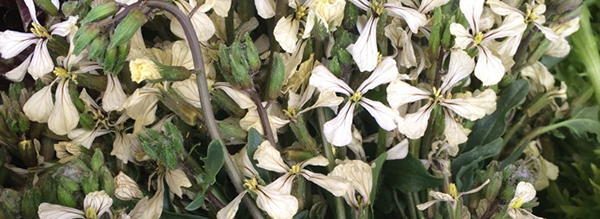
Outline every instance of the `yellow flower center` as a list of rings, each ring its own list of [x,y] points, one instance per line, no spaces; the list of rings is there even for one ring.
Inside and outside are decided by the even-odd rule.
[[[518,209],[516,208],[521,208],[521,207],[524,203],[522,198],[521,197],[517,197],[511,204],[509,207],[511,208]]]
[[[527,10],[525,22],[528,23],[529,23],[533,22],[539,18],[537,14],[534,13],[533,9],[530,8],[528,9]]]
[[[302,5],[299,5],[297,9],[296,8],[295,18],[296,20],[300,20],[301,19],[307,15],[307,7]]]
[[[448,192],[455,200],[458,196],[458,191],[456,185],[454,183],[450,183],[448,187]]]
[[[257,179],[253,177],[254,178],[249,179],[245,179],[243,185],[243,187],[247,189],[248,190],[252,191],[256,191],[257,189],[258,184]]]
[[[86,208],[85,211],[85,218],[88,219],[95,219],[99,218],[97,216],[96,209],[92,208]]]
[[[358,91],[354,93],[350,98],[351,101],[356,102],[360,101],[360,100],[362,97],[362,93]]]
[[[284,110],[284,114],[285,113],[287,117],[292,118],[296,118],[298,112],[297,111],[295,108],[289,108],[286,110]]]
[[[30,30],[35,36],[43,38],[50,38],[51,36],[46,28],[39,24],[34,22],[33,24],[32,22],[32,28],[30,28]]]
[[[300,173],[301,169],[300,165],[293,165],[290,170],[290,173],[294,175]]]
[[[70,74],[65,68],[59,67],[55,67],[53,71],[53,73],[58,77],[63,78],[67,78],[71,75]]]
[[[383,3],[378,1],[373,1],[371,4],[371,9],[377,16],[381,15],[384,11],[385,9]]]
[[[479,45],[483,40],[484,36],[482,32],[478,32],[474,37],[474,39],[473,40],[475,45]]]

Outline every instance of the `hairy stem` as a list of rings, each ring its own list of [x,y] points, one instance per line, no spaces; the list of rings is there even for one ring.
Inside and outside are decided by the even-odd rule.
[[[207,83],[201,49],[197,39],[198,39],[190,19],[177,7],[167,2],[156,0],[149,0],[145,4],[152,8],[156,8],[164,10],[174,15],[183,28],[193,59],[200,99],[203,114],[207,128],[212,139],[222,142],[218,127],[210,101],[210,96]],[[227,173],[238,193],[242,192],[245,190],[242,185],[242,178],[239,174],[224,144],[221,144],[225,153],[225,167]],[[245,204],[254,218],[263,218],[262,214],[255,205],[252,200],[246,197],[244,201]]]

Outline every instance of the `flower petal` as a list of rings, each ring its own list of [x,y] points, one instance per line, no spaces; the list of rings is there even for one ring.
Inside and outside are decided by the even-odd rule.
[[[78,16],[69,16],[65,21],[55,24],[50,27],[50,30],[52,35],[56,35],[64,37],[68,35],[72,35],[77,31],[77,27],[76,25],[78,20]]]
[[[273,0],[255,0],[254,2],[258,15],[264,19],[268,19],[274,16],[275,16],[275,1]]]
[[[536,191],[533,185],[532,184],[527,182],[522,181],[518,183],[516,188],[514,197],[509,205],[510,206],[517,198],[521,198],[522,203],[526,203],[534,199],[536,195]]]
[[[39,78],[52,71],[54,67],[54,63],[49,53],[47,46],[47,40],[39,40],[36,45],[34,50],[32,59],[28,69],[29,72],[36,81]]]
[[[480,93],[473,95],[470,93],[465,93],[460,95],[453,99],[445,99],[440,102],[441,105],[451,110],[455,113],[464,118],[468,119],[472,121],[482,118],[482,117],[495,111],[496,107],[496,96],[495,92],[491,89],[487,89]]]
[[[52,84],[47,86],[46,86],[41,89],[31,96],[23,106],[23,110],[26,116],[32,121],[43,123],[47,122],[49,117],[51,114],[54,107],[54,103],[52,97],[52,91],[51,93]]]
[[[254,154],[254,160],[258,160],[256,166],[267,170],[280,173],[284,173],[288,172],[289,168],[287,164],[283,160],[279,151],[273,147],[269,141],[263,141],[258,147]]]
[[[339,79],[330,72],[326,67],[322,65],[318,65],[313,69],[312,74],[309,80],[309,85],[317,88],[320,92],[331,91],[344,94],[348,97],[353,91],[345,82]]]
[[[402,119],[402,116],[398,121],[398,131],[403,134],[407,137],[411,139],[415,139],[419,138],[423,136],[427,128],[430,115],[433,108],[432,104],[428,103],[415,112],[405,115]]]
[[[268,188],[276,191],[282,194],[291,194],[291,190],[293,185],[294,180],[296,176],[288,173],[285,173],[275,180],[268,185]]]
[[[123,109],[123,105],[127,98],[127,97],[122,88],[121,83],[118,78],[118,77],[112,74],[107,74],[107,86],[103,95],[102,102],[102,108],[106,111],[119,111]]]
[[[388,131],[392,130],[396,127],[396,123],[398,119],[398,113],[394,110],[378,101],[374,101],[367,98],[363,97],[359,103],[362,107],[368,111],[370,115],[374,118],[380,127]]]
[[[38,38],[33,34],[29,33],[25,33],[9,30],[4,31],[0,33],[0,53],[2,53],[2,58],[7,59],[12,58],[16,56],[33,44],[39,42],[39,38]]]
[[[218,211],[217,216],[216,214],[217,219],[234,219],[240,204],[242,200],[246,193],[245,191],[241,193],[224,207]]]
[[[456,23],[452,23],[450,26],[450,33],[455,36],[455,42],[454,47],[465,49],[473,42],[473,37],[465,27],[460,24]]]
[[[451,156],[455,156],[458,151],[458,145],[462,144],[468,140],[468,135],[470,132],[470,130],[465,128],[460,124],[448,113],[446,113],[445,118],[445,125],[444,134],[447,142],[453,149],[448,152]]]
[[[97,215],[99,218],[105,213],[110,213],[110,208],[112,205],[113,201],[111,197],[104,191],[95,191],[97,192],[92,192],[87,194],[84,200],[84,209],[86,209],[90,208],[96,210]]]
[[[275,27],[273,31],[274,38],[278,42],[282,49],[289,53],[295,52],[298,39],[298,32],[300,23],[297,19],[296,21],[293,16],[284,17],[280,18]]]
[[[317,156],[316,156],[302,162],[301,164],[301,168],[303,168],[307,166],[327,166],[329,163],[328,159],[324,157],[321,155]]]
[[[323,131],[326,138],[332,145],[337,146],[344,146],[349,144],[352,140],[352,134],[351,130],[353,119],[353,115],[356,104],[348,101],[342,108],[335,118],[332,119],[325,123],[323,127]]]
[[[278,219],[291,219],[296,213],[298,209],[298,200],[294,196],[280,193],[275,190],[270,189],[268,186],[266,187],[259,186],[259,190],[257,194],[256,202],[258,207],[266,212],[271,218]]]
[[[391,3],[387,3],[383,5],[387,10],[391,16],[396,17],[402,18],[407,24],[412,33],[418,33],[419,28],[427,24],[427,17],[423,14],[416,10],[411,8],[401,6],[400,4]]]
[[[368,20],[365,26],[356,42],[347,47],[347,49],[352,55],[353,59],[361,72],[368,71],[372,71],[376,67],[378,59],[379,54],[377,46],[377,41],[376,37],[377,33],[377,23],[379,18],[371,16]]]
[[[478,26],[478,22],[482,19],[480,19],[483,12],[484,4],[485,0],[460,0],[459,5],[461,11],[464,15],[466,19],[474,33],[476,33],[480,31]]]
[[[4,74],[4,77],[14,82],[19,82],[23,80],[27,72],[27,70],[30,64],[33,54],[30,54],[20,65],[9,71]]]
[[[387,156],[386,160],[392,160],[403,159],[407,156],[409,147],[408,139],[405,139],[403,140],[391,148],[387,150]]]
[[[73,140],[71,141],[74,143],[90,149],[92,144],[95,139],[96,138],[105,134],[110,133],[110,131],[105,129],[100,129],[100,128],[92,130],[82,129],[84,128],[78,128],[80,129],[75,129],[69,132],[68,137]]]
[[[376,87],[383,84],[389,83],[398,77],[398,69],[396,63],[394,59],[390,57],[386,57],[379,63],[370,76],[361,83],[357,90],[363,94]]]
[[[503,64],[501,59],[496,56],[493,51],[484,46],[478,46],[478,55],[477,62],[475,68],[475,76],[481,81],[484,86],[488,86],[497,84],[503,77],[505,73],[505,68]]]
[[[41,203],[38,209],[38,215],[40,219],[77,219],[81,218],[82,219],[86,217],[84,217],[84,213],[80,210],[59,205],[46,203]]]
[[[185,172],[180,169],[177,169],[173,170],[168,170],[165,175],[165,180],[171,192],[172,192],[181,198],[183,194],[182,187],[184,188],[188,188],[192,186],[192,184],[185,173]]]
[[[450,61],[448,68],[448,72],[443,78],[443,82],[440,88],[442,93],[450,90],[460,81],[468,77],[474,69],[475,65],[474,61],[465,51],[461,50],[455,50],[451,52]]]
[[[314,173],[310,171],[302,171],[302,176],[309,181],[314,183],[328,191],[337,197],[343,196],[347,193],[352,190],[352,185],[344,179],[340,177],[333,176],[329,176],[318,173]]]
[[[48,119],[48,126],[51,131],[58,135],[64,135],[68,133],[76,127],[79,121],[79,113],[76,108],[72,101],[71,97],[69,93],[69,81],[65,80],[61,80],[58,85],[55,94],[56,104],[50,115]]]
[[[406,104],[429,98],[432,94],[429,92],[413,86],[405,82],[400,79],[398,79],[389,84],[386,90],[387,92],[387,100],[390,105],[393,109],[397,109],[397,108]]]

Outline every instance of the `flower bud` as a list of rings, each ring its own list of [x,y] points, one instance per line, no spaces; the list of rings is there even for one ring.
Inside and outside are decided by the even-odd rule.
[[[261,62],[258,51],[254,43],[249,35],[246,35],[245,43],[246,47],[246,55],[248,63],[252,72],[256,72],[259,71],[261,66]]]
[[[492,176],[492,177],[490,182],[485,189],[485,197],[488,201],[492,201],[495,199],[499,192],[503,182],[502,173],[498,172]]]
[[[34,188],[24,190],[23,196],[22,196],[20,204],[21,210],[21,214],[22,218],[37,218],[38,214],[37,213],[38,206],[40,205],[42,197],[42,194],[39,188],[33,187]]]
[[[250,78],[249,71],[249,67],[244,53],[239,42],[234,42],[230,48],[230,52],[229,56],[231,67],[232,78],[233,80],[231,83],[243,89],[248,89],[253,87],[252,82]]]
[[[281,54],[274,54],[270,73],[269,78],[267,85],[265,94],[267,99],[273,100],[277,98],[281,94],[281,90],[283,86],[285,79],[285,68]]]
[[[115,185],[114,180],[112,174],[109,169],[105,166],[104,165],[100,171],[100,175],[99,176],[101,185],[103,190],[110,194],[113,194],[115,190]]]
[[[117,55],[115,62],[115,66],[111,69],[112,72],[118,74],[122,69],[124,65],[127,60],[127,57],[129,53],[130,45],[129,47],[129,42],[126,42],[118,46]]]
[[[88,193],[95,191],[97,191],[99,188],[100,187],[97,174],[93,173],[90,174],[84,177],[82,177],[81,184],[83,192],[87,194]]]
[[[246,130],[242,129],[239,124],[240,120],[233,117],[231,117],[217,122],[219,130],[226,145],[231,144],[235,144],[246,141],[247,134]]]
[[[18,146],[19,154],[26,166],[30,167],[37,166],[37,164],[38,166],[36,149],[34,144],[35,143],[30,140],[24,140],[20,142],[19,142]],[[39,147],[39,142],[36,141],[37,147]]]
[[[118,172],[120,173],[115,177],[114,178],[114,183],[116,187],[115,192],[114,194],[117,199],[128,201],[126,200],[131,200],[135,198],[140,198],[144,197],[142,192],[139,188],[136,182],[128,176],[122,172]]]
[[[98,148],[96,148],[94,153],[90,162],[90,166],[93,172],[98,172],[100,169],[104,164],[104,157],[102,151]]]
[[[103,62],[103,66],[106,71],[110,71],[113,69],[117,62],[118,49],[116,48],[108,48],[105,53]]]
[[[187,79],[191,76],[192,72],[184,67],[180,66],[175,66],[165,65],[158,63],[156,63],[159,69],[159,72],[162,78],[162,80],[167,81],[182,81]]]
[[[98,35],[100,32],[100,28],[94,25],[84,25],[77,31],[74,37],[74,44],[75,44],[73,52],[76,54],[78,54],[82,52]]]
[[[131,74],[131,80],[137,83],[141,83],[144,80],[157,80],[161,79],[161,75],[157,66],[154,61],[147,59],[143,58],[139,58],[134,60],[130,61],[129,66]]]
[[[88,57],[97,61],[97,62],[101,62],[104,58],[105,53],[108,46],[108,40],[106,36],[102,35],[94,39],[91,44],[88,51]]]
[[[58,9],[56,5],[51,2],[53,1],[49,0],[34,0],[36,6],[37,6],[49,14],[49,15],[56,16],[58,15]]]
[[[331,32],[341,25],[343,19],[346,0],[316,0],[311,2],[310,8],[314,11],[315,15],[327,29]]]
[[[90,22],[94,22],[108,17],[112,15],[116,12],[118,8],[117,4],[113,1],[109,1],[109,2],[98,5],[92,8],[87,14],[81,21],[81,24],[85,24]]]
[[[147,20],[146,16],[142,11],[138,9],[133,9],[135,10],[130,11],[128,15],[117,25],[110,43],[109,48],[114,48],[120,45],[129,41],[137,31]]]

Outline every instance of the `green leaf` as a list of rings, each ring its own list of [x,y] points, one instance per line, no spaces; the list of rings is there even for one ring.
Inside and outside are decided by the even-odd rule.
[[[385,152],[384,152],[375,159],[372,163],[372,169],[373,183],[374,185],[371,192],[370,203],[374,203],[374,202],[378,188],[379,180],[381,174],[382,168],[387,157],[387,153]]]
[[[258,146],[262,143],[263,139],[262,135],[256,130],[257,129],[252,128],[248,131],[248,140],[247,147],[248,155],[251,159],[253,157],[254,153]]]
[[[575,136],[579,138],[583,138],[587,137],[587,133],[596,135],[596,141],[600,141],[600,121],[598,120],[598,116],[599,106],[595,106],[593,107],[587,107],[582,109],[573,115],[572,119],[570,119],[548,126],[545,129],[549,131],[557,128],[564,127],[568,128]]]
[[[443,181],[441,178],[435,177],[428,173],[427,171],[420,161],[409,154],[406,158],[398,160],[390,160],[384,163],[383,168],[383,175],[384,176],[383,182],[388,185],[405,193],[420,191],[429,188],[438,187],[442,185]]]
[[[452,161],[452,172],[455,176],[455,180],[460,189],[468,188],[470,185],[473,177],[474,171],[471,171],[477,168],[479,163],[484,160],[495,156],[501,152],[504,142],[502,138],[498,138],[493,141],[487,144],[480,146],[475,146],[472,150],[465,152],[461,154]]]
[[[496,105],[497,107],[495,112],[477,121],[473,127],[467,143],[463,149],[468,150],[480,145],[486,144],[502,136],[506,129],[506,117],[509,111],[516,107],[520,103],[524,100],[528,93],[529,85],[527,81],[523,79],[520,79],[515,81],[506,88],[502,90],[501,94]]]
[[[223,150],[224,147],[221,142],[217,140],[213,140],[208,146],[207,153],[206,157],[202,159],[204,162],[204,174],[197,176],[199,177],[200,185],[202,188],[196,195],[193,201],[184,208],[189,211],[193,211],[201,207],[204,201],[205,194],[208,190],[216,181],[216,177],[222,167],[224,163],[224,158],[225,154]]]

